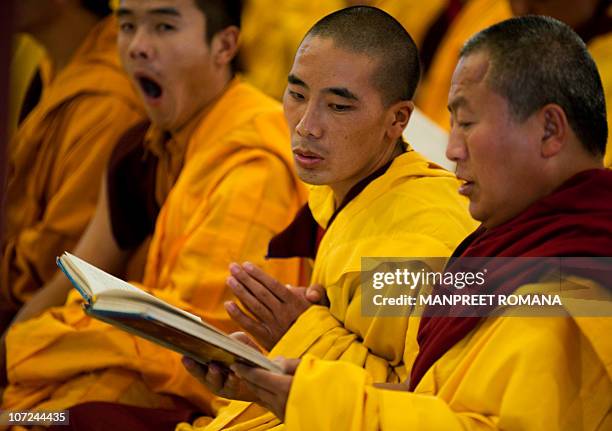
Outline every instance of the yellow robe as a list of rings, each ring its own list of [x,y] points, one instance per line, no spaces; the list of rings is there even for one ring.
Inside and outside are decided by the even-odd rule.
[[[465,200],[456,193],[458,182],[452,174],[429,163],[416,152],[411,151],[397,157],[386,173],[372,182],[339,213],[320,243],[313,271],[312,282],[325,286],[331,307],[313,306],[301,315],[270,353],[270,356],[300,357],[307,352],[321,358],[350,362],[368,370],[378,382],[398,382],[404,380],[417,353],[416,336],[419,319],[407,317],[367,317],[362,314],[360,282],[361,258],[365,256],[392,257],[396,256],[417,257],[449,256],[458,243],[477,226],[469,216]],[[225,429],[234,431],[282,428],[277,418],[257,405],[244,402],[233,401],[219,411],[214,421],[205,428],[201,428],[204,419],[191,426],[182,424],[176,429],[180,431],[203,429],[207,431]],[[309,204],[315,219],[324,227],[334,211],[333,195],[329,187],[322,186],[311,189]],[[413,343],[406,343],[406,338],[411,339]]]
[[[282,98],[287,82],[287,76],[292,66],[296,50],[308,30],[321,18],[348,5],[345,0],[288,0],[281,2],[270,0],[249,0],[245,5],[243,13],[241,56],[245,70],[246,79],[267,94],[278,99]],[[447,3],[447,0],[433,0],[426,2],[419,0],[372,0],[371,5],[380,8],[396,18],[409,32],[417,44],[421,44],[429,27],[436,19]]]
[[[10,146],[6,209],[6,226],[0,266],[0,286],[2,307],[18,307],[56,273],[55,257],[65,250],[73,248],[93,215],[105,163],[118,138],[129,128],[143,119],[144,113],[127,77],[121,68],[116,50],[116,25],[111,17],[96,26],[82,44],[71,61],[44,90],[40,102],[24,121]]]
[[[508,2],[503,0],[470,0],[464,7],[447,32],[436,53],[429,72],[419,89],[416,100],[418,107],[428,116],[446,130],[450,129],[450,116],[447,107],[451,79],[463,44],[472,36],[479,31],[513,16]],[[588,42],[587,47],[597,66],[602,80],[606,102],[608,124],[612,124],[612,33],[597,36]],[[612,133],[609,132],[604,166],[612,169]],[[612,14],[612,7],[607,13]]]
[[[348,363],[321,361],[312,356],[306,357],[299,366],[288,399],[285,419],[288,430],[385,430],[461,431],[472,430],[547,430],[553,431],[608,430],[612,427],[610,408],[612,404],[612,343],[608,334],[612,331],[612,319],[577,317],[499,317],[484,319],[474,330],[442,356],[424,376],[414,392],[384,390],[372,387],[372,376],[362,369]]]
[[[296,284],[299,271],[299,261],[264,261],[269,239],[288,224],[306,198],[293,171],[288,132],[280,105],[246,84],[235,81],[202,119],[191,136],[186,150],[183,168],[158,217],[145,269],[144,287],[157,296],[189,309],[224,329],[232,329],[222,303],[231,297],[225,285],[229,262],[251,260],[279,278]],[[78,295],[74,290],[64,307],[54,308],[35,319],[13,326],[7,337],[7,369],[10,384],[4,394],[3,408],[57,410],[88,401],[106,401],[154,408],[175,406],[176,396],[186,399],[206,411],[211,396],[182,366],[179,355],[90,318],[82,312]]]

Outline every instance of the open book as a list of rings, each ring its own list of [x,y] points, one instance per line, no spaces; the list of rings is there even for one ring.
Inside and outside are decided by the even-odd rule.
[[[57,264],[69,279],[85,300],[84,308],[86,313],[98,319],[187,356],[201,363],[207,363],[213,361],[229,366],[235,362],[239,362],[258,367],[277,373],[283,373],[281,367],[251,347],[231,338],[226,334],[203,321],[200,317],[178,308],[146,292],[107,273],[75,256],[65,252],[62,256],[57,258]]]

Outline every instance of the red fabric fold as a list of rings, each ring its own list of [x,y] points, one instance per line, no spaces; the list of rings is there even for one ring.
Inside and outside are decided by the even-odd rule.
[[[156,409],[132,406],[106,402],[88,402],[69,408],[69,425],[55,425],[48,429],[64,431],[70,430],[91,431],[173,431],[179,422],[188,422],[194,419],[199,414],[195,409],[187,407],[178,408],[173,410],[165,409]]]

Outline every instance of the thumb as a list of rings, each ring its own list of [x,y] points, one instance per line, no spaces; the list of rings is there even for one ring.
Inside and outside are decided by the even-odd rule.
[[[315,284],[308,287],[305,294],[306,297],[311,303],[321,305],[330,305],[326,295],[325,289],[319,284]]]
[[[239,331],[230,334],[229,337],[240,342],[254,348],[255,349],[260,352],[261,352],[261,348],[244,332]]]
[[[290,375],[294,375],[299,365],[301,360],[299,359],[286,359],[284,362],[284,367],[285,373]]]
[[[278,363],[284,370],[285,374],[290,375],[294,375],[299,364],[301,360],[293,358],[285,358],[281,356],[273,358],[273,361]]]

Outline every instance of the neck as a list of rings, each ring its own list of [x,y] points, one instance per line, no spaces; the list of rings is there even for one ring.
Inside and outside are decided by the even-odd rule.
[[[554,168],[549,170],[543,169],[542,171],[545,175],[540,188],[532,193],[529,203],[512,214],[507,215],[503,218],[495,220],[489,220],[483,221],[483,226],[488,229],[496,227],[507,222],[523,212],[527,208],[534,203],[554,193],[560,186],[573,177],[581,172],[594,169],[602,169],[604,166],[601,158],[596,157],[586,154],[583,150],[568,156],[559,164]]]
[[[196,109],[175,127],[168,128],[168,131],[173,135],[179,133],[193,121],[197,117],[198,117],[206,111],[210,110],[223,95],[227,90],[233,78],[232,73],[229,68],[227,70],[217,76],[217,79],[213,79],[208,82],[208,93],[209,97],[203,99]]]
[[[79,8],[77,9],[70,9],[59,15],[55,21],[31,32],[32,36],[40,42],[44,47],[49,58],[52,62],[55,74],[59,73],[69,62],[79,47],[85,39],[91,30],[98,22],[98,18],[91,13]]]
[[[604,168],[602,160],[589,155],[582,158],[578,157],[572,158],[571,163],[568,163],[567,168],[557,173],[552,182],[548,194],[552,193],[555,190],[562,184],[579,173],[585,171],[595,169],[602,169]]]
[[[403,142],[399,139],[394,146],[388,151],[374,164],[363,174],[349,182],[338,183],[330,186],[334,194],[335,207],[338,208],[342,203],[345,197],[354,186],[391,161],[404,152]]]

